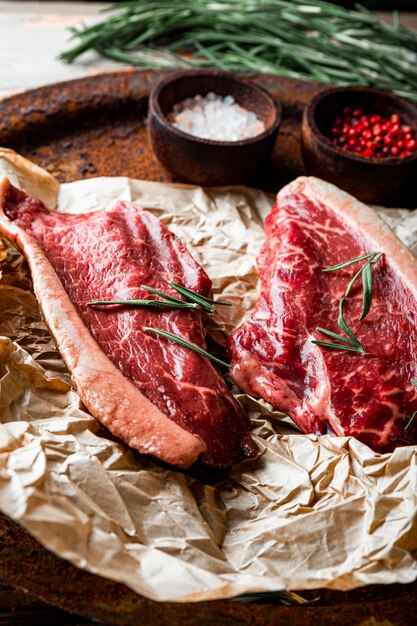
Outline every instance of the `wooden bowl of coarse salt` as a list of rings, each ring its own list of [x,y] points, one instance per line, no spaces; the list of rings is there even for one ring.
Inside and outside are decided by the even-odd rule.
[[[191,71],[174,72],[155,84],[150,94],[148,127],[150,140],[155,154],[162,165],[179,180],[206,185],[224,185],[237,183],[261,166],[270,156],[273,150],[282,116],[281,104],[272,98],[266,91],[248,80],[241,79],[230,73],[214,70]]]

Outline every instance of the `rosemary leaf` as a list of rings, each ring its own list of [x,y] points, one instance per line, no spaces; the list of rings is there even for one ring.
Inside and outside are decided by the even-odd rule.
[[[200,307],[196,304],[181,301],[175,302],[164,300],[153,300],[147,299],[145,300],[126,300],[104,301],[98,301],[88,302],[86,306],[98,306],[119,305],[123,305],[131,307],[153,308],[157,307],[173,309],[197,309]]]
[[[213,305],[205,301],[202,296],[194,292],[174,283],[169,283],[171,287],[175,289],[176,291],[182,295],[189,301],[196,303],[204,309],[207,313],[213,313],[215,309]]]
[[[375,258],[370,261],[371,265],[373,265],[377,263],[384,255],[384,253],[382,252],[377,252],[379,253],[375,253]]]
[[[164,300],[175,303],[180,303],[184,304],[184,301],[169,295],[148,285],[141,285],[141,288],[149,292],[159,296],[163,298]]]
[[[357,279],[362,275],[363,295],[363,299],[362,312],[359,321],[363,320],[369,312],[371,304],[373,291],[372,266],[380,260],[384,253],[380,252],[372,252],[343,262],[323,270],[323,272],[331,272],[339,270],[361,261],[367,261],[355,274],[348,284],[344,296],[340,301],[339,306],[339,310],[338,325],[345,333],[350,338],[350,342],[341,336],[321,328],[317,330],[333,338],[345,343],[349,343],[357,348],[357,351],[365,353],[364,348],[347,323],[343,314],[343,307]],[[331,345],[334,349],[335,344]]]
[[[350,345],[357,347],[357,342],[342,336],[333,332],[317,326],[316,331],[320,332],[332,338]]]
[[[410,427],[414,420],[416,415],[417,415],[417,411],[414,411],[411,417],[408,422],[404,428],[404,430],[406,430]],[[412,378],[411,377],[411,382],[413,386],[417,389],[417,380]]]
[[[328,268],[322,270],[322,272],[327,273],[325,272],[330,272],[342,269],[360,261],[375,257],[376,254],[383,254],[381,253],[372,252],[343,262]]]
[[[363,296],[363,306],[361,315],[359,319],[360,321],[364,319],[369,312],[371,303],[373,290],[372,277],[372,270],[370,262],[367,262],[364,267],[362,274]]]
[[[345,294],[345,298],[347,298],[350,294],[352,288],[356,281],[363,272],[366,264],[360,268],[353,277],[349,283],[347,288],[346,289]]]
[[[158,329],[151,327],[143,327],[143,331],[152,332],[165,338],[173,341],[207,358],[216,363],[225,367],[230,368],[231,366],[230,364],[210,354],[196,345],[188,341],[177,335]]]
[[[367,263],[360,268],[351,280],[345,292],[345,299],[349,296],[351,290],[358,277],[362,274],[363,294],[363,307],[361,316],[358,321],[363,320],[369,312],[372,299],[373,291],[372,273],[371,266],[378,262],[385,253],[376,252],[372,253]]]
[[[173,282],[167,283],[188,301],[189,305],[187,308],[194,308],[200,307],[208,313],[214,313],[216,305],[233,306],[229,303],[220,301],[216,301],[195,292],[183,286]],[[141,288],[161,297],[169,302],[181,304],[185,304],[183,300],[178,299],[152,287],[145,285],[141,285]],[[192,307],[190,305],[192,303]]]
[[[193,302],[198,302],[202,306],[204,302],[214,310],[214,305],[218,304],[222,306],[232,306],[231,302],[224,302],[221,300],[214,300],[211,298],[207,298],[207,296],[203,296],[199,293],[197,293],[191,289],[188,289],[182,285],[180,285],[177,283],[169,283],[171,287],[177,291],[183,296],[189,300]]]
[[[305,606],[316,602],[321,598],[317,595],[314,599],[308,600],[293,592],[289,591],[276,591],[274,592],[262,592],[245,594],[232,598],[233,601],[244,603],[256,603],[279,604],[290,606],[298,606],[303,605]]]
[[[362,345],[358,339],[348,325],[344,317],[343,313],[343,309],[346,299],[345,297],[340,300],[339,306],[339,312],[338,325],[346,334],[356,345],[359,350],[363,353],[366,353]]]
[[[197,293],[183,286],[173,282],[170,283],[170,285],[180,293],[186,297],[186,294],[192,296],[197,296],[201,300],[207,303],[210,303],[214,305],[231,306],[233,304],[226,302],[212,299]]]
[[[329,342],[325,342],[317,340],[311,340],[314,344],[332,349],[336,349],[344,351],[348,351],[352,352],[357,353],[361,352],[361,349],[358,347],[343,345],[338,344]]]
[[[298,594],[292,591],[281,591],[281,603],[288,606],[305,605],[311,604],[317,602],[320,598],[320,596],[317,596],[310,600],[307,600]]]
[[[407,424],[404,428],[404,430],[407,430],[412,424],[414,420],[416,415],[417,415],[417,411],[414,411],[410,419]]]

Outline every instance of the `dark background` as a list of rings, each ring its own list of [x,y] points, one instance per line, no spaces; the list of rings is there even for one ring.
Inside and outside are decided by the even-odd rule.
[[[370,9],[377,10],[395,10],[393,9],[402,10],[417,11],[417,0],[361,0],[361,4]],[[343,1],[331,0],[335,3],[342,5],[348,8],[353,9],[356,2],[347,0]]]
[[[361,4],[370,9],[375,10],[393,10],[395,9],[400,10],[417,11],[417,0],[361,0],[360,4]],[[333,4],[338,4],[350,9],[353,9],[358,2],[357,0],[326,0],[335,3]],[[113,2],[121,1],[123,0],[113,0]],[[86,0],[90,2],[95,0]],[[96,0],[101,2],[104,0]]]

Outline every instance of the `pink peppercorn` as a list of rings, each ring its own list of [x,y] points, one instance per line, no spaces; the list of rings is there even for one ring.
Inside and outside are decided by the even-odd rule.
[[[333,143],[346,150],[368,158],[405,157],[417,150],[417,142],[416,133],[412,127],[402,121],[399,115],[393,114],[388,117],[377,114],[368,114],[361,109],[347,106],[336,118],[329,136]]]

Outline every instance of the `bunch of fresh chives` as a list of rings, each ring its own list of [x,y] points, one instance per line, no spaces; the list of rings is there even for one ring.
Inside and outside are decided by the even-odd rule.
[[[312,0],[160,0],[129,0],[111,6],[107,10],[112,13],[103,21],[93,26],[72,30],[76,45],[61,55],[62,60],[71,62],[88,49],[93,49],[106,57],[145,68],[180,68],[215,67],[229,70],[274,73],[339,85],[368,85],[389,89],[417,101],[417,34],[401,25],[397,13],[393,13],[393,23],[388,23],[358,4],[354,12],[328,2]]]

